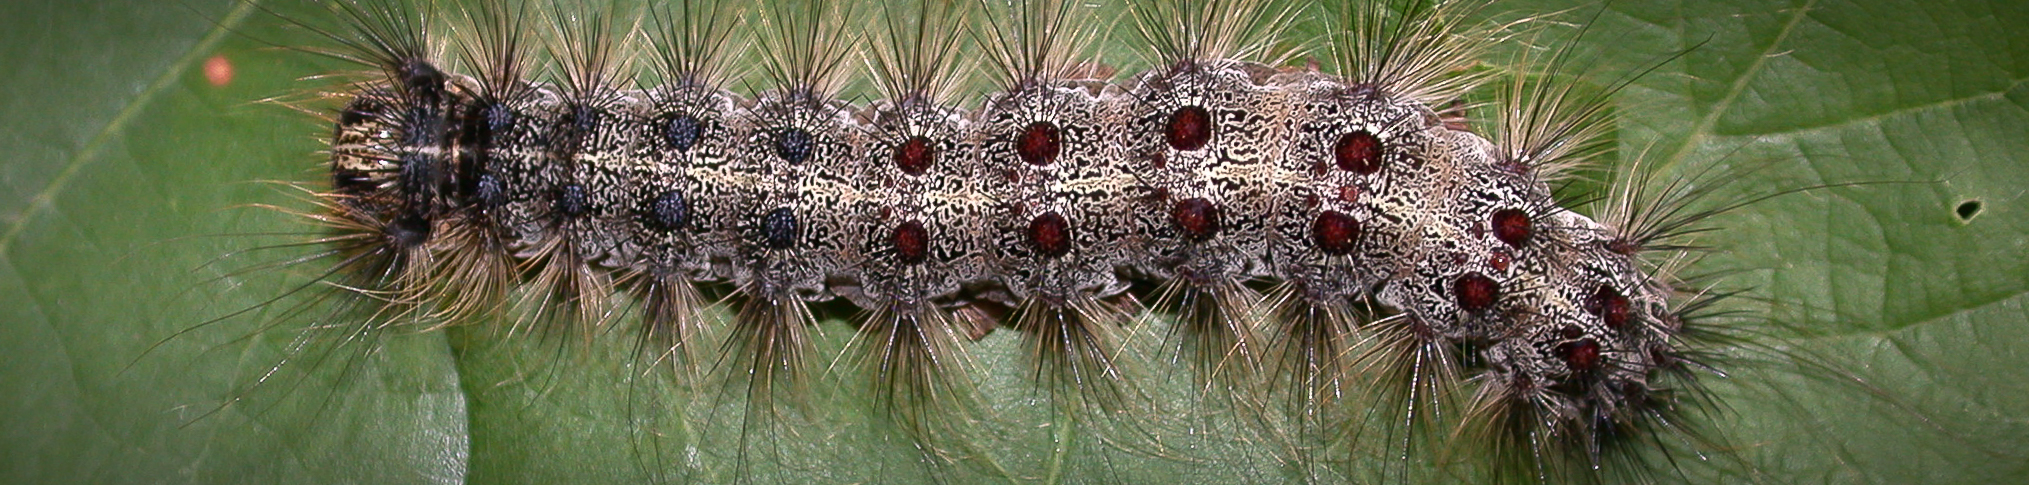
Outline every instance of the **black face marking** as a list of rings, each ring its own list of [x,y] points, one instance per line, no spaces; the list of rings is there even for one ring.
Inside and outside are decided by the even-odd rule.
[[[890,239],[898,260],[905,264],[919,264],[928,257],[929,236],[926,229],[919,221],[910,220],[897,225],[891,233]]]
[[[1071,229],[1067,219],[1055,212],[1049,212],[1032,218],[1027,231],[1029,245],[1040,255],[1051,258],[1060,257],[1068,253],[1072,245],[1070,233]]]
[[[1341,170],[1351,171],[1363,175],[1370,175],[1379,171],[1382,167],[1382,141],[1375,135],[1364,130],[1356,130],[1341,136],[1334,146],[1333,153],[1336,164]]]
[[[766,248],[779,250],[793,248],[799,238],[799,228],[797,218],[791,207],[782,207],[773,210],[763,217],[761,228],[762,243]]]
[[[671,113],[663,116],[661,126],[661,134],[665,142],[673,149],[680,152],[684,152],[690,150],[702,135],[703,127],[701,122],[694,116],[684,113]]]
[[[559,187],[553,207],[556,212],[566,218],[576,218],[583,215],[590,209],[588,196],[582,186],[577,184],[567,184]]]
[[[809,132],[799,128],[787,128],[777,132],[774,141],[774,149],[776,154],[784,160],[792,164],[801,164],[809,158],[814,150],[815,141]]]
[[[1186,240],[1197,242],[1205,241],[1218,233],[1221,228],[1221,211],[1217,204],[1203,198],[1191,198],[1176,202],[1171,211],[1172,222]]]
[[[1026,126],[1015,140],[1016,154],[1026,163],[1039,166],[1052,164],[1060,154],[1062,141],[1059,129],[1053,124],[1043,121],[1038,121]]]
[[[650,200],[646,206],[641,211],[642,221],[649,227],[657,231],[666,232],[682,229],[687,223],[689,215],[689,207],[681,192],[674,190],[669,190]]]
[[[934,144],[924,136],[914,136],[895,148],[894,161],[898,168],[910,175],[922,175],[934,162],[937,154]]]
[[[1210,141],[1213,129],[1213,120],[1209,112],[1204,108],[1196,106],[1187,106],[1177,110],[1170,115],[1166,124],[1165,139],[1172,148],[1184,151],[1200,150]]]

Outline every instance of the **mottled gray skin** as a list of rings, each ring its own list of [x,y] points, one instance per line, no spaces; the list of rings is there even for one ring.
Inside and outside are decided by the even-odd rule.
[[[1273,276],[1268,260],[1273,216],[1279,201],[1293,184],[1279,167],[1281,141],[1289,138],[1285,118],[1289,92],[1269,82],[1276,72],[1266,66],[1232,61],[1185,62],[1164,71],[1152,71],[1137,77],[1130,93],[1137,102],[1127,108],[1133,115],[1128,135],[1128,158],[1123,162],[1137,183],[1129,195],[1138,245],[1132,264],[1145,277],[1161,279],[1180,276],[1194,281],[1248,280]],[[1153,134],[1164,133],[1172,113],[1187,106],[1203,107],[1211,117],[1210,136],[1200,148],[1184,150]],[[1195,237],[1176,219],[1182,203],[1199,198],[1217,209],[1217,227],[1206,236]]]
[[[645,93],[650,102],[630,106],[628,116],[640,124],[631,152],[636,158],[623,165],[633,212],[621,222],[630,234],[624,241],[619,265],[637,267],[653,274],[707,282],[718,277],[718,271],[732,255],[734,235],[727,231],[744,212],[731,192],[737,179],[731,163],[735,142],[751,131],[746,117],[738,115],[740,99],[730,93],[701,87],[663,87]],[[655,223],[654,204],[665,196],[682,202],[682,220],[667,228]],[[696,136],[681,147],[670,133],[677,117],[687,117],[695,123]]]
[[[993,96],[977,114],[972,137],[984,164],[982,175],[996,206],[978,231],[992,239],[994,276],[1013,302],[1038,297],[1056,302],[1081,296],[1107,296],[1125,292],[1126,284],[1115,271],[1129,262],[1136,236],[1129,224],[1134,169],[1119,163],[1125,158],[1121,140],[1125,134],[1120,125],[1125,99],[1117,87],[1096,81],[1059,81],[1033,84],[1010,93]],[[1061,136],[1060,149],[1054,159],[1043,164],[1027,163],[1017,153],[1016,146],[1026,127],[1038,122],[1053,125]],[[1068,222],[1068,252],[1052,256],[1039,249],[1031,233],[1034,222],[1053,213]]]
[[[851,219],[846,222],[849,240],[847,257],[831,290],[865,308],[880,310],[886,305],[937,305],[936,300],[957,294],[962,285],[986,280],[996,273],[984,222],[996,212],[996,199],[981,173],[988,167],[979,158],[968,112],[919,100],[877,101],[860,112],[867,144],[866,156],[850,158],[859,165],[856,184],[863,193],[875,195],[858,199],[852,206],[839,208]],[[905,169],[900,159],[903,146],[920,137],[931,151],[918,170]],[[923,241],[920,259],[909,258],[900,232],[911,223],[922,228]]]
[[[1419,338],[1474,347],[1491,378],[1512,400],[1547,404],[1554,422],[1586,427],[1587,414],[1611,416],[1644,392],[1682,329],[1665,304],[1672,288],[1617,248],[1617,230],[1559,207],[1533,170],[1503,158],[1495,143],[1473,133],[1448,129],[1431,106],[1324,73],[1213,59],[1137,75],[1128,87],[1088,80],[1041,81],[990,97],[975,111],[916,102],[876,101],[862,108],[773,92],[753,101],[722,91],[683,86],[623,91],[575,104],[544,85],[504,102],[514,116],[493,132],[481,164],[443,168],[443,188],[403,182],[406,159],[448,160],[470,151],[455,128],[437,140],[408,133],[472,125],[471,110],[441,110],[442,118],[417,117],[391,89],[364,89],[354,106],[379,106],[338,125],[331,154],[334,173],[365,174],[345,208],[363,224],[383,224],[399,212],[437,216],[489,203],[469,189],[482,174],[499,187],[498,207],[484,207],[490,218],[437,218],[436,224],[486,224],[521,256],[562,240],[587,265],[695,281],[725,281],[770,298],[821,300],[842,296],[871,309],[980,300],[1055,304],[1121,295],[1132,278],[1294,284],[1302,297],[1325,306],[1368,300],[1408,320]],[[1209,139],[1187,150],[1164,138],[1174,113],[1187,106],[1209,112]],[[896,150],[914,135],[929,139],[936,155],[919,174],[899,167]],[[1051,157],[1036,164],[1023,154],[1024,133],[1037,122],[1056,127]],[[1346,163],[1345,140],[1358,130],[1378,141],[1376,169]],[[674,191],[684,202],[682,227],[658,227],[655,201]],[[1526,215],[1526,236],[1504,241],[1494,215],[1510,208]],[[1181,202],[1195,198],[1217,207],[1217,228],[1178,215]],[[677,113],[697,118],[697,136],[681,149],[668,121]],[[458,78],[446,103],[462,106],[472,101]],[[1039,238],[1038,221],[1054,213],[1062,229]],[[799,156],[783,147],[791,130],[806,134]],[[922,226],[920,242],[899,235],[908,222]],[[1625,308],[1625,319],[1608,320],[1612,308]]]

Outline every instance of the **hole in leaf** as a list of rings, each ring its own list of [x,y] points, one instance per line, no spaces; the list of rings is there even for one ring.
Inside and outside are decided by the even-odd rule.
[[[1983,203],[1978,200],[1966,200],[1958,204],[1955,209],[1955,213],[1962,222],[1969,222],[1983,211]]]

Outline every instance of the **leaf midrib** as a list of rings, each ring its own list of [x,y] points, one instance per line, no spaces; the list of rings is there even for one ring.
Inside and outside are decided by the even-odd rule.
[[[1768,60],[1774,56],[1816,4],[1818,0],[1806,0],[1803,5],[1792,8],[1793,13],[1784,26],[1752,62],[1735,77],[1726,94],[1711,105],[1711,109],[1699,121],[1678,147],[1659,164],[1650,169],[1657,173],[1663,173],[1687,159],[1699,147],[1703,146],[1707,138],[1714,135],[1713,131],[1720,119],[1727,114],[1752,82],[1765,70]]]

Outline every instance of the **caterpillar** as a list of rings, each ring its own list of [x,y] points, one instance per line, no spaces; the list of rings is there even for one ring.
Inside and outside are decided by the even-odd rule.
[[[763,6],[751,18],[764,87],[735,95],[726,67],[738,12],[683,2],[654,36],[627,33],[627,20],[497,5],[466,8],[476,41],[435,39],[438,19],[373,1],[334,5],[361,30],[331,34],[372,71],[337,90],[328,190],[318,189],[314,220],[331,225],[342,297],[369,308],[361,326],[446,328],[503,314],[514,334],[639,324],[651,358],[743,376],[747,416],[778,413],[777,397],[810,398],[816,322],[807,302],[841,298],[868,310],[840,363],[864,366],[880,408],[931,461],[968,454],[946,439],[968,382],[963,341],[982,331],[1021,337],[1031,383],[1079,422],[1127,419],[1145,406],[1128,337],[1138,323],[1162,327],[1164,356],[1190,369],[1196,394],[1214,396],[1274,437],[1290,418],[1329,448],[1374,426],[1389,430],[1384,447],[1406,467],[1476,470],[1517,481],[1558,481],[1654,469],[1638,449],[1674,439],[1683,409],[1700,407],[1702,300],[1672,300],[1702,288],[1674,279],[1682,249],[1669,241],[1707,212],[1680,212],[1705,189],[1687,183],[1663,194],[1615,193],[1603,218],[1576,214],[1549,189],[1599,149],[1606,106],[1543,78],[1517,77],[1492,129],[1461,127],[1454,106],[1494,75],[1473,64],[1483,49],[1518,33],[1468,22],[1482,11],[1463,3],[1344,6],[1343,35],[1328,39],[1331,67],[1291,67],[1249,38],[1298,12],[1252,2],[1134,3],[1135,21],[1152,48],[1150,71],[1123,77],[1077,55],[1085,6],[1047,1],[985,6],[976,38],[998,86],[972,107],[953,100],[961,36],[922,28],[976,6],[926,2],[912,8],[797,1]],[[880,101],[847,103],[840,86],[856,54],[848,7],[881,10],[890,44],[867,47]],[[734,305],[723,343],[708,341],[698,286],[720,283]],[[625,51],[642,39],[657,44],[654,74],[631,80]],[[1140,322],[1125,295],[1149,295],[1169,318]],[[518,34],[528,27],[557,30],[539,53]],[[686,358],[705,345],[723,356]]]

